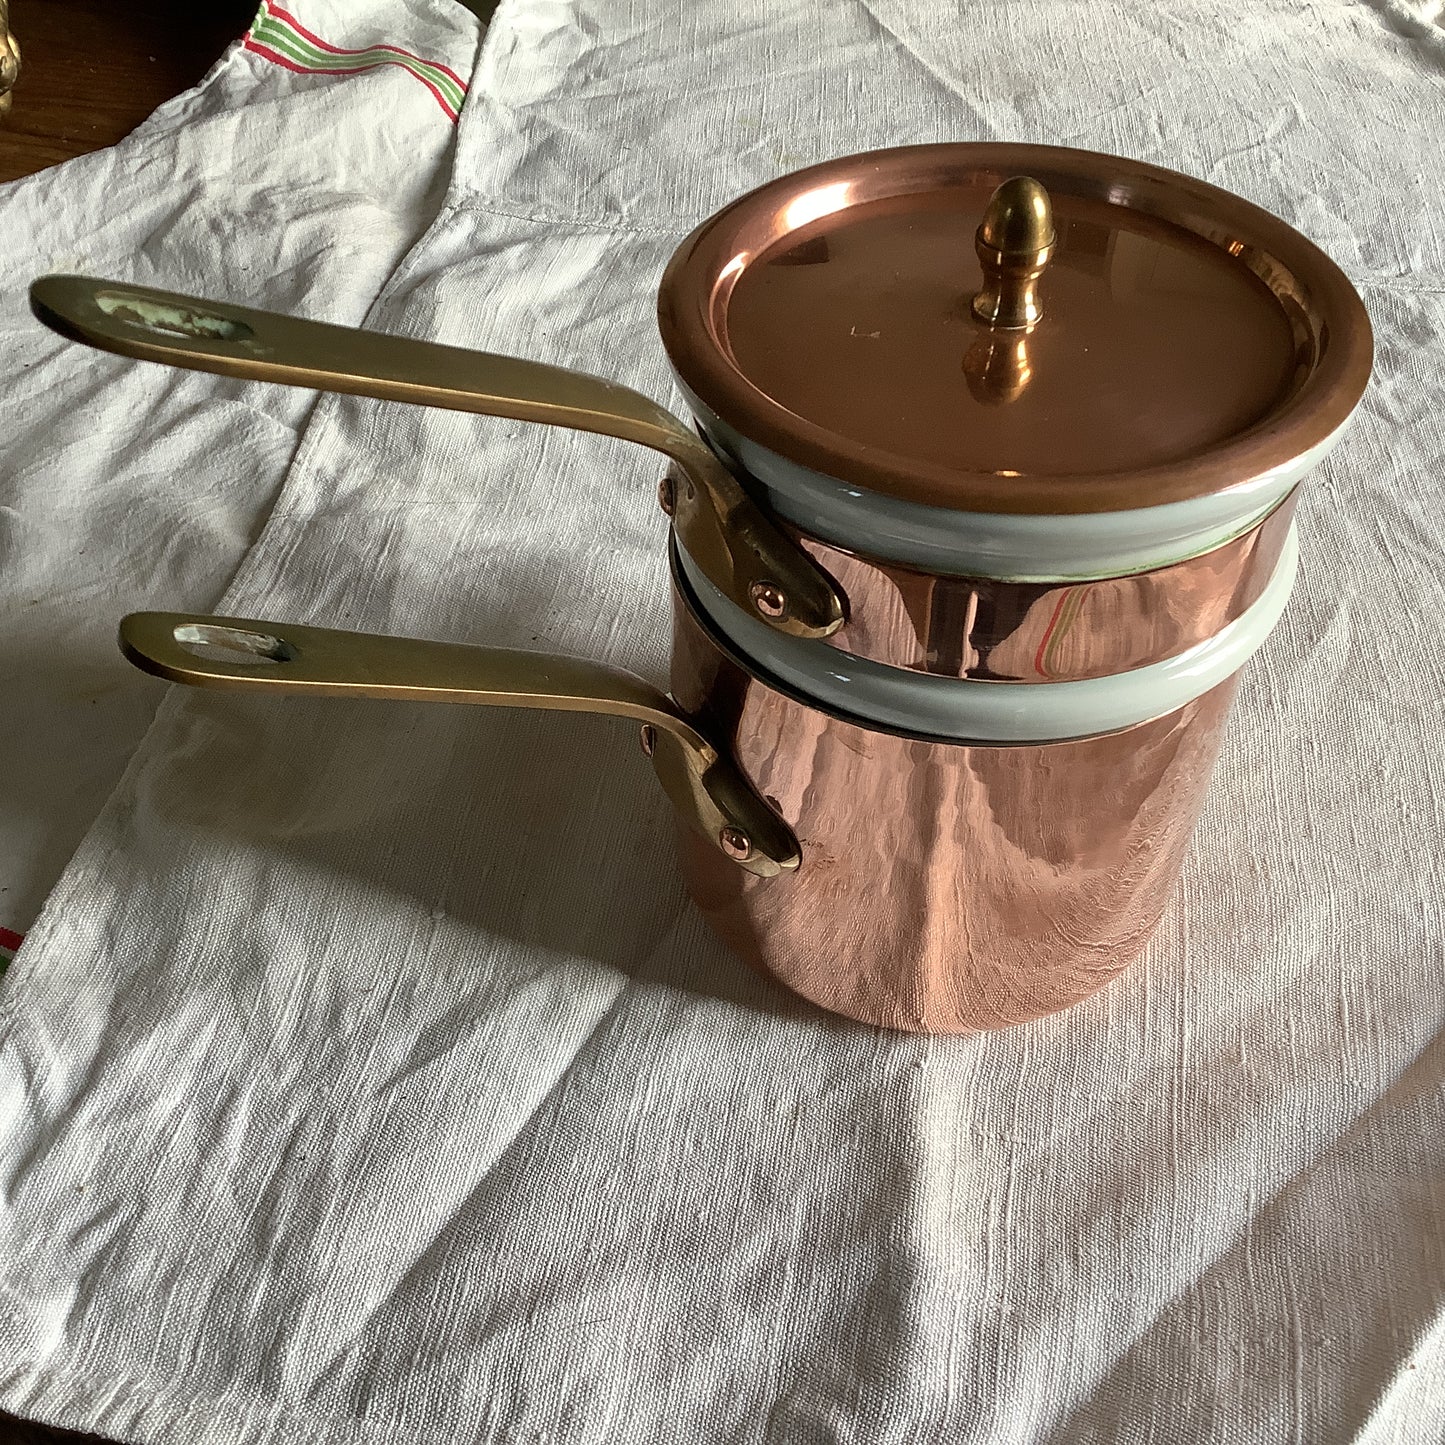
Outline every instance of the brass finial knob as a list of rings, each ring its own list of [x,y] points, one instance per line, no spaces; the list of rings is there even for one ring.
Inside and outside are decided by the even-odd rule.
[[[1007,180],[994,192],[975,237],[975,246],[983,268],[984,286],[973,298],[972,309],[977,317],[997,329],[1031,328],[1043,315],[1038,293],[1038,281],[1053,253],[1055,238],[1051,203],[1043,186],[1031,177],[1020,176]]]

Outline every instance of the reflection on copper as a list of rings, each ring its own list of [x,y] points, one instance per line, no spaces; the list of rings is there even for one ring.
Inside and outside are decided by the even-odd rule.
[[[1254,425],[1285,396],[1295,374],[1295,346],[1287,316],[1265,285],[1247,268],[1199,238],[1129,212],[1119,217],[1104,273],[1076,267],[1057,245],[1015,260],[995,252],[992,266],[965,251],[987,198],[968,192],[969,211],[934,210],[910,215],[862,205],[789,235],[787,243],[757,255],[729,285],[725,310],[729,356],[752,388],[793,416],[795,431],[811,424],[889,461],[889,482],[922,461],[957,476],[1015,466],[1031,481],[1041,474],[1070,475],[1074,495],[1091,493],[1095,477],[1131,467],[1176,464]],[[976,312],[986,301],[1003,329],[1028,329],[1034,376],[1030,388],[1005,410],[958,395],[958,363],[986,322]],[[810,267],[777,264],[778,259],[821,233],[829,242],[829,261]],[[1095,220],[1098,205],[1064,195],[1060,218]],[[832,466],[814,468],[850,480]]]
[[[1144,574],[1070,584],[1013,582],[938,576],[856,554],[794,531],[804,547],[840,585],[850,602],[844,627],[827,639],[828,646],[885,664],[951,677],[1041,683],[1106,676],[1171,658],[1214,636],[1256,601],[1272,577],[1294,513],[1297,493],[1291,493],[1257,527],[1206,553]]]
[[[1203,182],[1136,161],[1049,146],[962,143],[905,147],[834,160],[768,183],[701,224],[678,248],[660,283],[658,314],[665,350],[684,385],[728,425],[786,458],[841,481],[926,504],[976,511],[1045,514],[1123,510],[1211,494],[1287,464],[1336,431],[1356,406],[1370,373],[1372,342],[1368,315],[1347,277],[1299,232],[1249,202]],[[1059,242],[1047,276],[1048,313],[1036,331],[1032,383],[1014,407],[974,406],[966,395],[967,426],[959,425],[957,359],[971,345],[957,302],[973,283],[968,239],[993,189],[1019,171],[1037,178],[1051,196]],[[904,228],[912,267],[907,286],[852,286],[852,278],[894,276]],[[827,265],[773,264],[822,234],[828,241]],[[819,197],[844,198],[845,206],[801,232],[794,216],[820,216]],[[745,251],[751,260],[726,287],[716,283],[730,259]],[[1149,378],[1157,403],[1138,415],[1140,378]],[[1154,265],[1165,236],[1173,274]]]
[[[979,337],[965,356],[963,368],[969,391],[975,399],[989,405],[1005,404],[1019,398],[1033,376],[1028,353],[1028,335],[1022,332],[989,332]]]
[[[790,200],[783,211],[784,226],[789,230],[798,230],[817,220],[840,211],[848,207],[853,189],[849,181],[827,183],[806,191]]]
[[[820,265],[829,261],[831,254],[827,236],[821,234],[803,241],[780,254],[773,263],[781,266],[804,265]]]
[[[1054,1012],[1095,993],[1142,951],[1173,890],[1217,753],[1234,686],[1233,678],[1171,715],[1120,732],[1073,742],[1003,747],[914,740],[863,728],[827,715],[756,680],[727,654],[675,590],[673,692],[679,704],[732,742],[742,771],[796,829],[804,858],[799,873],[772,880],[753,879],[683,828],[679,839],[687,887],[714,930],[750,962],[823,1008],[872,1024],[912,1031],[950,1033],[1002,1027]]]

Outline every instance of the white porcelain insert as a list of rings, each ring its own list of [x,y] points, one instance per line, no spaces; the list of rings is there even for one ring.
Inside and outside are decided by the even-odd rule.
[[[938,574],[1026,582],[1083,581],[1153,570],[1205,552],[1252,528],[1336,445],[1348,422],[1287,465],[1242,481],[1222,492],[1160,506],[1117,512],[1056,515],[977,513],[932,507],[852,486],[784,458],[735,431],[682,386],[698,424],[715,449],[761,486],[765,504],[804,532],[853,551]]]
[[[775,679],[793,692],[871,727],[932,737],[1002,743],[1048,742],[1117,730],[1176,710],[1234,674],[1268,638],[1285,609],[1298,569],[1298,539],[1292,525],[1273,575],[1261,596],[1234,622],[1185,652],[1161,662],[1111,676],[1046,684],[1030,684],[950,678],[888,666],[778,632],[729,603],[703,576],[680,547],[678,553],[685,578],[708,621],[766,679]]]

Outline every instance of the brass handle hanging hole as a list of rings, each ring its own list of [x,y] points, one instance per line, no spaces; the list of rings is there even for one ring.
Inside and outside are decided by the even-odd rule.
[[[292,645],[272,635],[226,626],[192,623],[175,626],[173,636],[183,649],[198,658],[245,666],[273,665],[294,660],[298,654]]]
[[[155,301],[128,293],[101,291],[95,295],[96,306],[105,315],[131,326],[165,335],[195,340],[232,341],[250,340],[254,335],[253,329],[244,323],[211,312],[163,301]]]

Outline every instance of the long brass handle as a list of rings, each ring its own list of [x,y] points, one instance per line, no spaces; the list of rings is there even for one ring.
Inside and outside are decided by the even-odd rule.
[[[128,615],[120,623],[120,649],[140,669],[173,682],[227,690],[441,702],[610,714],[642,722],[644,745],[666,792],[680,814],[742,868],[765,878],[799,867],[799,844],[787,825],[759,798],[733,762],[677,710],[669,698],[635,674],[583,659],[240,618],[145,612]]]
[[[120,355],[244,379],[273,382],[573,428],[634,441],[671,457],[684,476],[675,493],[674,524],[684,547],[710,581],[739,607],[789,634],[817,639],[835,632],[844,619],[843,599],[826,573],[758,507],[701,439],[668,411],[636,391],[590,375],[522,359],[352,328],[121,283],[77,276],[50,275],[31,284],[31,308],[40,320],[65,337]]]

